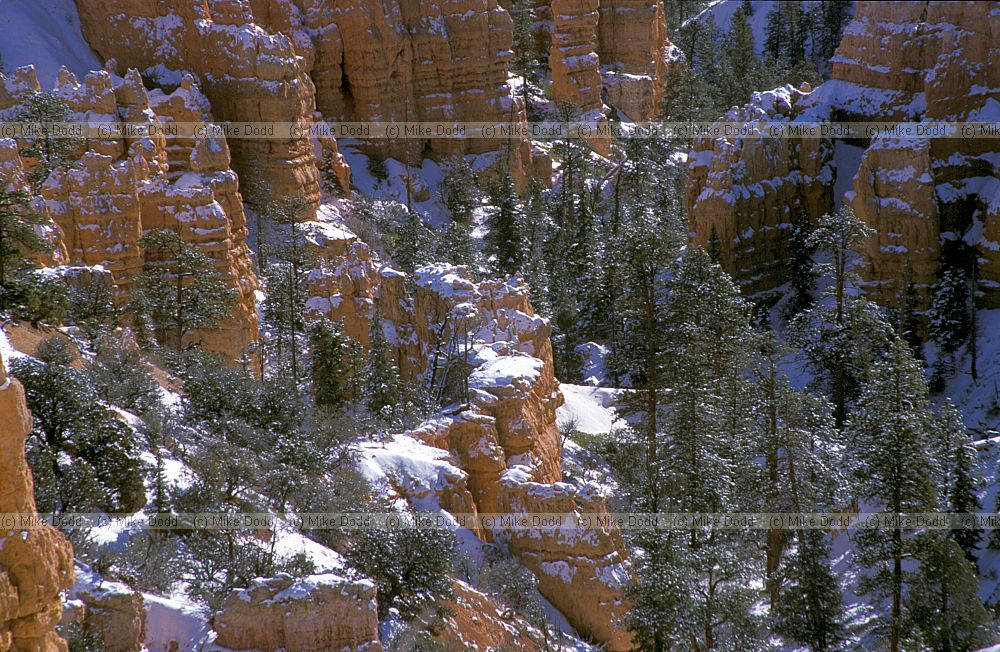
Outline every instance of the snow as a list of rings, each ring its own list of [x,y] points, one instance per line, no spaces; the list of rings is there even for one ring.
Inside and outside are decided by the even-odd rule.
[[[845,194],[853,188],[853,180],[859,169],[864,150],[862,147],[850,145],[843,141],[837,140],[834,146],[834,154],[833,158],[836,169],[836,175],[834,185],[834,195],[835,209],[842,205]]]
[[[78,12],[74,0],[1,0],[0,8],[0,52],[6,72],[12,72],[21,66],[34,65],[43,90],[53,87],[59,70],[64,65],[81,79],[91,70],[100,70],[103,66],[96,55],[85,41],[81,32]]]
[[[557,409],[557,420],[560,424],[571,423],[577,431],[593,434],[602,434],[611,431],[617,419],[613,405],[619,390],[615,389],[566,384],[560,384],[560,390],[565,400],[564,404]]]
[[[145,644],[150,652],[194,652],[202,649],[211,636],[212,632],[201,607],[184,599],[164,597],[143,593],[146,615],[146,631]],[[177,648],[171,647],[176,642]]]
[[[714,20],[715,25],[724,33],[728,33],[733,15],[742,7],[742,0],[717,0],[695,16],[685,21],[685,25],[693,21],[706,21],[710,18]],[[753,11],[749,21],[754,40],[755,52],[759,55],[763,52],[766,35],[766,29],[768,16],[778,5],[777,0],[759,0],[752,3]],[[803,4],[807,7],[811,3],[807,2]]]
[[[468,384],[471,389],[477,389],[489,391],[506,388],[529,388],[536,385],[543,370],[544,363],[539,359],[532,356],[522,355],[505,355],[486,362],[475,369],[469,376]]]

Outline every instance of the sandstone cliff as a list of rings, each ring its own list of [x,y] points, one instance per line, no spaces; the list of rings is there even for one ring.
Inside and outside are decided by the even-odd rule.
[[[219,328],[193,333],[191,338],[236,360],[257,340],[256,285],[246,242],[247,231],[237,176],[230,168],[230,155],[226,140],[206,137],[167,139],[150,127],[162,128],[165,122],[187,122],[210,125],[213,118],[208,100],[189,76],[171,93],[147,92],[137,72],[129,71],[123,79],[107,71],[91,71],[82,82],[63,69],[53,93],[66,101],[74,120],[130,124],[140,136],[133,138],[89,139],[79,144],[80,159],[71,168],[55,170],[43,185],[38,209],[55,224],[44,232],[55,244],[55,255],[39,263],[102,267],[112,274],[120,303],[130,298],[132,282],[147,262],[140,240],[144,232],[160,228],[171,229],[216,262],[217,269],[239,298],[232,314]],[[24,93],[40,90],[32,68],[23,68],[9,78],[0,77],[0,111],[15,111]],[[26,162],[19,160],[15,141],[1,141],[0,146],[0,173],[20,187],[25,187],[22,172]]]
[[[218,119],[239,122],[275,121],[309,126],[315,107],[315,88],[291,38],[285,34],[268,32],[255,22],[249,3],[238,0],[192,3],[166,3],[149,0],[129,0],[125,2],[102,0],[77,0],[84,37],[102,57],[125,69],[136,68],[163,86],[177,86],[183,72],[196,73]],[[295,195],[304,197],[314,210],[320,201],[319,175],[315,153],[307,137],[233,138],[234,167],[243,176],[259,175],[275,197]]]
[[[855,213],[877,232],[865,245],[866,273],[872,295],[885,303],[897,303],[908,264],[914,284],[926,295],[927,285],[937,279],[941,238],[959,237],[975,248],[980,261],[980,288],[985,306],[1000,305],[1000,154],[996,138],[964,138],[957,135],[945,138],[876,138],[865,152],[849,202]],[[992,3],[956,2],[895,3],[861,2],[833,60],[834,89],[841,98],[863,91],[883,101],[876,109],[834,99],[835,110],[864,119],[895,119],[919,122],[995,122],[1000,119],[1000,71],[995,63],[1000,55],[1000,11]]]
[[[769,290],[783,282],[788,230],[782,217],[761,219],[769,212],[802,209],[814,220],[831,206],[831,191],[837,175],[850,175],[854,189],[842,199],[876,232],[863,246],[867,290],[875,299],[887,304],[898,303],[907,268],[917,290],[925,296],[939,274],[941,238],[960,238],[976,249],[984,307],[1000,305],[1000,223],[1000,183],[996,139],[951,137],[900,138],[884,134],[866,141],[859,170],[843,165],[825,170],[831,153],[828,143],[763,138],[738,141],[695,140],[689,157],[686,201],[697,243],[706,245],[715,229],[724,263],[751,291]],[[860,2],[832,62],[832,78],[810,93],[790,93],[790,110],[761,109],[758,99],[725,118],[738,121],[767,117],[788,121],[856,120],[929,122],[940,121],[994,122],[1000,118],[1000,71],[991,63],[997,59],[1000,11],[987,2],[929,2],[907,3]]]
[[[0,531],[0,652],[15,651],[66,651],[67,645],[54,631],[61,617],[60,592],[73,584],[72,546],[61,533],[45,525],[37,529]],[[31,474],[24,457],[25,440],[32,427],[31,416],[27,409],[22,385],[7,375],[6,361],[0,358],[0,512],[8,514],[34,514],[35,507]]]
[[[381,652],[382,647],[379,641],[375,586],[369,581],[351,581],[334,574],[316,575],[298,579],[281,574],[273,578],[256,580],[249,588],[233,592],[213,618],[213,627],[217,633],[216,643],[219,647],[237,650],[284,650],[288,652],[324,652],[330,650],[349,650],[353,652]]]
[[[654,117],[664,90],[664,83],[669,67],[681,57],[680,52],[668,39],[663,4],[648,0],[554,0],[536,7],[535,13],[544,27],[541,31],[543,41],[548,43],[548,61],[552,74],[554,101],[569,101],[584,111],[600,111],[605,101],[633,120],[644,120]]]
[[[403,378],[429,388],[455,403],[443,415],[402,436],[450,452],[455,471],[437,470],[434,475],[451,479],[429,488],[397,471],[394,490],[401,496],[419,500],[433,493],[443,509],[462,514],[530,513],[595,514],[605,513],[604,498],[593,488],[579,490],[562,482],[561,443],[554,413],[563,400],[553,373],[549,324],[532,312],[526,287],[517,281],[474,283],[465,267],[431,265],[418,269],[413,278],[375,263],[367,246],[344,234],[344,239],[327,244],[329,253],[310,277],[309,313],[343,320],[347,334],[368,345],[368,332],[375,310],[379,310]],[[630,638],[615,625],[628,608],[623,591],[628,561],[618,531],[595,528],[578,530],[571,538],[542,530],[509,533],[499,528],[476,533],[487,539],[504,538],[526,566],[538,576],[540,590],[578,630],[618,651],[630,648]],[[379,467],[394,467],[392,460],[380,459]],[[383,458],[389,453],[373,451],[371,456]]]
[[[770,290],[786,280],[789,236],[798,213],[816,217],[829,210],[832,204],[832,147],[829,140],[814,138],[778,138],[762,135],[758,137],[697,138],[693,140],[688,156],[685,195],[694,243],[717,249],[723,268],[749,293]],[[771,120],[785,122],[797,119],[810,93],[808,86],[798,89],[787,87],[756,94],[748,105],[731,110],[719,120],[734,123]]]

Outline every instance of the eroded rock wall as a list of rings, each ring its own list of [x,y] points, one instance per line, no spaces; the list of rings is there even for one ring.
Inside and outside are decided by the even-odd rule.
[[[865,152],[848,201],[855,213],[877,232],[864,246],[868,292],[885,304],[897,303],[909,277],[925,300],[940,271],[940,250],[943,239],[963,239],[980,259],[978,272],[984,307],[1000,306],[1000,147],[996,138],[956,136],[943,138],[876,138]],[[891,3],[861,2],[834,59],[833,73],[843,92],[854,86],[884,101],[876,110],[857,104],[836,105],[841,112],[862,119],[895,119],[922,122],[994,122],[1000,120],[1000,70],[995,63],[1000,57],[1000,10],[992,3],[960,2]]]
[[[62,612],[59,593],[74,583],[72,545],[61,533],[49,526],[26,530],[0,530],[0,652],[67,651],[67,644],[54,632]],[[36,509],[33,493],[32,477],[24,456],[25,439],[32,428],[32,420],[25,401],[24,390],[18,381],[8,376],[6,361],[0,355],[0,513],[34,514]]]
[[[762,135],[758,137],[709,137],[693,139],[688,156],[685,196],[694,244],[717,250],[722,267],[739,283],[744,292],[751,294],[772,289],[786,281],[790,231],[798,213],[814,218],[829,210],[832,204],[832,184],[834,172],[831,162],[833,150],[830,140],[815,138],[778,138]],[[792,121],[798,117],[811,91],[806,85],[799,89],[787,87],[756,94],[750,104],[731,110],[719,122],[741,123],[759,120]]]
[[[434,388],[455,403],[442,414],[403,436],[449,452],[460,475],[452,471],[436,490],[407,479],[407,474],[398,470],[397,494],[421,501],[433,492],[442,508],[461,514],[516,514],[555,513],[567,515],[606,513],[605,499],[595,487],[578,488],[562,483],[561,443],[555,412],[563,400],[553,369],[549,324],[532,311],[526,287],[516,280],[474,282],[466,268],[440,264],[420,267],[412,278],[386,267],[377,267],[367,247],[346,237],[327,245],[331,253],[311,275],[310,313],[343,320],[346,332],[366,345],[373,314],[379,309],[386,337],[393,346],[401,373],[406,381]],[[540,590],[578,630],[618,651],[629,649],[630,637],[616,625],[628,608],[623,589],[629,561],[620,535],[613,529],[584,529],[570,533],[538,530],[508,532],[499,528],[476,533],[486,539],[504,538],[523,563],[538,576]],[[379,467],[392,468],[391,460],[380,460]]]
[[[237,360],[257,340],[256,281],[249,256],[246,222],[236,174],[230,167],[230,154],[226,140],[205,135],[166,139],[159,130],[171,122],[187,122],[210,126],[213,119],[209,102],[189,75],[170,93],[148,92],[134,69],[121,78],[106,70],[90,72],[82,82],[63,69],[52,92],[68,104],[73,120],[131,124],[136,137],[91,139],[79,142],[79,159],[66,169],[56,169],[43,184],[37,208],[55,224],[42,232],[53,241],[55,253],[39,263],[105,268],[112,276],[120,304],[131,298],[133,281],[149,261],[140,241],[143,234],[154,229],[170,229],[214,261],[217,269],[238,297],[232,313],[218,328],[193,332],[189,339]],[[32,69],[25,68],[8,78],[0,77],[0,111],[15,112],[25,92],[40,91]],[[35,162],[21,160],[17,153],[19,142],[0,141],[0,174],[25,189],[23,170]]]
[[[383,646],[379,643],[375,585],[368,581],[354,581],[332,574],[316,575],[295,579],[288,575],[280,574],[273,578],[256,580],[251,587],[233,592],[213,618],[212,625],[217,634],[216,644],[223,648],[237,650],[284,650],[288,652],[322,652],[330,650],[348,650],[352,652],[381,652]]]
[[[979,281],[985,307],[1000,306],[1000,150],[994,137],[905,137],[883,134],[865,141],[859,169],[826,169],[831,154],[828,143],[789,139],[695,140],[689,157],[686,202],[697,244],[708,245],[714,228],[725,266],[752,291],[772,290],[783,282],[789,230],[768,213],[805,209],[813,220],[830,208],[836,175],[851,175],[852,190],[842,199],[875,231],[862,250],[867,293],[887,305],[897,304],[909,279],[926,301],[939,272],[942,239],[963,239],[979,259]],[[766,117],[787,121],[820,122],[825,120],[994,123],[1000,118],[1000,70],[996,65],[1000,40],[1000,12],[994,4],[973,2],[859,2],[832,62],[832,79],[802,97],[791,96],[791,111],[761,108],[759,99],[725,117],[737,122]]]
[[[84,37],[103,58],[124,69],[134,67],[166,87],[178,84],[183,72],[195,73],[219,120],[239,122],[279,122],[310,126],[315,108],[315,89],[303,57],[297,53],[297,44],[287,34],[269,32],[256,23],[249,3],[244,0],[215,0],[211,2],[168,3],[151,0],[77,0]],[[286,137],[232,139],[233,166],[243,177],[258,177],[275,197],[302,196],[314,212],[320,201],[319,172],[311,140],[290,134]]]

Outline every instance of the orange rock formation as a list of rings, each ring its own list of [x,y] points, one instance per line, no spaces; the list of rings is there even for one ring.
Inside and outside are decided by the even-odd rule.
[[[213,618],[213,627],[217,633],[216,645],[235,650],[285,650],[289,652],[320,652],[330,650],[349,650],[353,652],[381,652],[383,646],[379,643],[375,585],[368,581],[352,581],[333,574],[317,575],[296,579],[283,573],[273,578],[256,580],[249,588],[233,592]]]
[[[67,645],[54,631],[62,612],[59,593],[73,584],[73,556],[71,544],[61,533],[47,525],[36,529],[0,531],[0,652],[15,651],[66,651]],[[0,512],[9,514],[18,513],[29,515],[35,513],[32,478],[24,456],[25,439],[32,427],[31,416],[27,409],[22,385],[7,375],[6,361],[0,358]]]

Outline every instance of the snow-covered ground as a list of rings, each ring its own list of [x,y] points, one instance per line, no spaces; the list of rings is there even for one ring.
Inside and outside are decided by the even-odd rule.
[[[53,85],[60,67],[65,66],[80,78],[91,70],[99,70],[103,67],[97,56],[85,41],[81,31],[79,17],[74,0],[0,0],[0,52],[5,70],[9,73],[22,66],[34,64],[43,89],[50,89]]]

